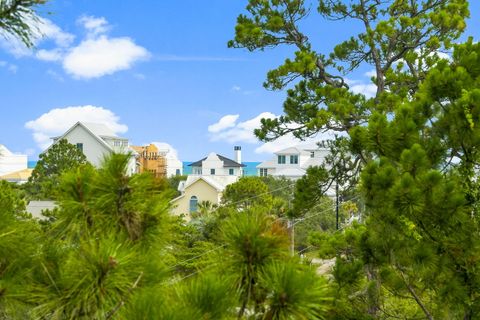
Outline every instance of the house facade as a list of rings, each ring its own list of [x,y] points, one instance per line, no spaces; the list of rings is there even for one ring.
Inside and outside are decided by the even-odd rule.
[[[113,153],[132,153],[132,156],[128,163],[127,174],[134,174],[136,171],[136,164],[135,160],[136,152],[130,148],[128,139],[117,136],[115,133],[106,126],[102,124],[92,123],[78,122],[74,125],[61,136],[53,138],[53,144],[65,138],[69,143],[74,145],[83,152],[89,162],[96,167],[100,167],[105,157]],[[48,149],[43,152],[48,151]]]
[[[211,153],[206,157],[191,164],[192,170],[192,174],[187,176],[187,180],[180,183],[178,189],[182,195],[172,200],[172,213],[176,215],[185,214],[188,218],[190,214],[198,211],[198,204],[204,201],[209,201],[213,204],[219,204],[221,201],[222,193],[228,185],[236,182],[243,174],[243,167],[245,166],[236,160],[241,160],[241,147],[235,147],[235,160],[227,158],[221,155],[215,153]]]
[[[307,168],[313,166],[321,166],[329,152],[328,148],[320,148],[315,146],[311,147],[306,147],[297,146],[284,149],[274,153],[275,155],[271,160],[265,161],[257,165],[257,176],[266,176],[270,175],[279,177],[282,176],[289,179],[296,180],[303,176],[306,172]]]
[[[0,176],[6,175],[15,172],[21,171],[27,169],[28,165],[27,160],[27,155],[13,153],[4,146],[0,144]]]
[[[154,143],[158,149],[164,156],[166,160],[166,176],[169,177],[181,175],[183,174],[183,162],[179,160],[177,153],[171,146],[166,143]]]

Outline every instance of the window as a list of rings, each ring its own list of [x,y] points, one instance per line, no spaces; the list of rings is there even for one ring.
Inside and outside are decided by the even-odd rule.
[[[268,169],[266,168],[260,168],[260,176],[264,177],[268,175]]]
[[[180,169],[176,169],[176,176],[182,175],[181,174]]]
[[[290,158],[290,164],[298,164],[298,155],[291,155]]]
[[[315,152],[313,151],[310,152],[310,157],[313,158],[314,158],[315,154]]]
[[[233,168],[229,168],[229,175],[234,175],[234,169]]]
[[[123,147],[127,147],[128,145],[128,141],[123,141],[122,144]]]
[[[210,169],[210,173],[211,175],[215,175],[215,169]]]
[[[77,149],[79,149],[82,153],[83,151],[83,143],[77,143],[76,145]]]
[[[120,141],[116,140],[114,140],[114,146],[116,147],[120,146]]]
[[[284,155],[278,155],[278,164],[285,164],[286,162],[286,156]]]
[[[189,212],[192,213],[197,212],[198,208],[198,198],[196,196],[192,196],[190,199],[190,205]]]

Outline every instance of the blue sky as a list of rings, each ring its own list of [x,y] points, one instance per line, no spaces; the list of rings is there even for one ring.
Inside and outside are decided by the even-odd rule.
[[[31,159],[35,159],[50,136],[55,136],[76,119],[107,122],[121,135],[129,138],[132,144],[143,144],[155,141],[168,143],[178,151],[181,161],[197,160],[212,151],[233,157],[233,145],[242,145],[244,161],[256,161],[272,157],[270,152],[288,143],[288,139],[275,144],[265,145],[255,141],[250,132],[261,116],[281,115],[285,92],[267,92],[262,86],[267,71],[277,66],[291,53],[291,49],[282,48],[252,54],[244,50],[227,48],[227,41],[233,37],[236,17],[243,12],[247,1],[211,0],[207,2],[195,0],[171,1],[146,0],[141,1],[51,0],[40,12],[48,20],[45,39],[37,43],[37,49],[33,52],[12,46],[3,39],[0,43],[0,78],[2,98],[0,104],[0,142],[15,152],[29,153]],[[349,36],[355,26],[344,23],[330,23],[308,20],[304,27],[315,32],[316,50],[327,54],[335,44]],[[479,38],[480,31],[480,1],[472,1],[471,16],[466,34]],[[111,52],[111,58],[101,59],[92,67],[90,58],[97,52]],[[363,86],[369,80],[364,74],[367,70],[359,70],[357,80]]]

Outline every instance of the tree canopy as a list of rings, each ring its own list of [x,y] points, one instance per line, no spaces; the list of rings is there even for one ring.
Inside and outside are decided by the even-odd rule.
[[[64,138],[55,143],[46,151],[40,155],[37,163],[27,184],[26,189],[32,197],[50,199],[55,198],[55,190],[59,183],[60,175],[64,172],[78,167],[87,163],[86,158],[82,151],[75,146],[69,143]]]
[[[319,253],[324,258],[337,258],[333,272],[336,295],[332,318],[454,318],[473,319],[479,316],[479,301],[474,293],[478,287],[478,261],[474,253],[480,244],[478,236],[478,213],[479,188],[477,175],[480,162],[478,156],[480,104],[479,80],[480,46],[471,39],[462,44],[455,44],[466,27],[465,19],[469,16],[467,0],[387,1],[361,0],[350,1],[320,0],[314,8],[321,18],[334,21],[357,21],[363,30],[335,46],[331,52],[319,52],[301,28],[303,19],[312,14],[310,2],[300,0],[270,1],[250,0],[246,12],[238,17],[234,40],[228,45],[254,51],[285,45],[295,47],[295,56],[267,74],[266,88],[276,90],[287,89],[283,115],[276,119],[264,119],[256,134],[261,140],[268,141],[291,132],[300,139],[325,131],[337,132],[342,135],[330,143],[333,156],[328,159],[323,169],[312,169],[299,183],[297,208],[309,207],[321,198],[315,191],[334,181],[342,181],[361,198],[363,225],[354,224],[332,234],[318,233],[310,240],[320,248]],[[371,81],[377,89],[372,98],[350,90],[347,78],[366,65],[373,69]]]

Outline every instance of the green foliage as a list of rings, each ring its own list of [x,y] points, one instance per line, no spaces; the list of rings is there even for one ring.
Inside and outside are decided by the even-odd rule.
[[[40,155],[39,159],[25,188],[30,197],[41,199],[55,199],[60,177],[65,171],[74,169],[83,164],[87,163],[85,155],[75,146],[69,143],[64,139],[61,140],[52,145],[48,150]]]
[[[237,215],[234,215],[227,219],[222,229],[223,240],[226,245],[224,254],[225,262],[225,266],[235,278],[235,284],[239,291],[242,305],[239,312],[239,317],[241,317],[249,305],[253,302],[254,306],[260,301],[262,293],[258,287],[259,275],[263,267],[276,260],[286,256],[288,245],[288,241],[285,229],[278,222],[267,216],[261,210],[255,209],[252,211],[247,211]]]
[[[35,40],[39,35],[39,30],[34,24],[41,23],[40,20],[35,11],[39,5],[45,4],[48,0],[0,0],[0,28],[5,32],[2,34],[5,38],[6,34],[18,38],[28,47],[33,47]]]
[[[222,195],[222,201],[225,205],[234,206],[238,208],[247,208],[255,206],[260,206],[268,208],[272,208],[273,200],[268,187],[259,177],[249,176],[251,177],[242,177],[235,183],[228,185]]]
[[[255,132],[260,139],[268,141],[291,132],[295,136],[303,138],[328,130],[343,132],[343,136],[330,144],[331,154],[325,165],[328,170],[314,169],[298,183],[295,202],[296,212],[307,211],[315,205],[328,184],[334,181],[347,188],[355,188],[359,178],[365,227],[354,226],[340,233],[329,234],[313,233],[309,240],[320,247],[322,256],[336,257],[336,265],[333,272],[336,291],[335,318],[381,318],[388,317],[413,318],[421,315],[427,318],[453,318],[474,319],[480,310],[480,301],[475,293],[478,288],[478,260],[474,253],[480,245],[478,235],[478,209],[480,190],[477,174],[480,168],[478,148],[480,137],[478,130],[480,97],[478,90],[480,46],[471,40],[461,45],[453,45],[465,28],[465,19],[469,16],[467,0],[413,1],[319,1],[318,14],[327,20],[360,21],[360,33],[335,46],[330,54],[315,53],[309,36],[301,32],[301,28],[307,4],[302,1],[250,1],[247,5],[248,14],[238,17],[235,39],[229,45],[256,50],[286,44],[294,46],[296,56],[268,73],[266,87],[273,89],[288,89],[284,108],[285,114],[277,119],[263,119],[261,128]],[[371,79],[378,89],[373,98],[351,92],[345,80],[353,71],[368,65],[374,68],[374,75]],[[452,61],[441,60],[437,52],[454,48]]]
[[[260,128],[254,132],[262,141],[268,141],[289,133],[301,139],[328,130],[348,134],[351,138],[361,135],[364,124],[375,114],[384,117],[397,105],[415,94],[427,71],[440,60],[438,51],[450,49],[466,27],[465,19],[469,16],[467,0],[445,0],[425,2],[357,0],[347,2],[336,0],[318,1],[316,18],[313,11],[309,10],[311,3],[301,0],[278,1],[274,0],[261,1],[249,0],[246,9],[247,13],[239,15],[235,29],[235,39],[229,42],[229,47],[244,48],[252,51],[284,45],[292,47],[295,57],[286,58],[284,64],[268,73],[265,88],[276,90],[287,90],[287,97],[284,103],[284,115],[275,119],[262,119]],[[329,176],[331,180],[347,180],[345,186],[354,185],[360,169],[372,156],[369,148],[360,147],[347,137],[333,149],[350,151],[337,153],[329,161]],[[358,27],[359,33],[332,48],[331,52],[318,52],[313,49],[319,45],[311,40],[321,38],[322,32],[330,32],[330,29],[313,28],[317,34],[312,35],[305,33],[303,22],[307,19],[314,21],[321,19],[332,21],[345,21]],[[375,74],[370,81],[378,88],[374,98],[368,98],[349,89],[347,78],[358,68],[374,68]]]
[[[236,298],[231,282],[223,276],[211,273],[207,273],[198,278],[192,280],[177,286],[175,304],[176,309],[191,309],[195,319],[226,319],[231,318],[234,308]]]
[[[185,181],[187,178],[187,176],[185,175],[174,175],[176,176],[172,176],[167,179],[169,185],[171,189],[175,191],[174,196],[175,197],[180,195],[180,193],[178,190],[178,186],[181,181]]]
[[[168,257],[164,246],[170,238],[164,232],[169,229],[170,221],[166,215],[170,196],[168,190],[161,190],[156,180],[149,174],[127,176],[126,171],[129,155],[115,154],[106,159],[101,169],[95,169],[89,165],[81,165],[61,175],[57,202],[59,207],[51,223],[45,226],[45,238],[40,251],[27,301],[33,305],[32,314],[36,317],[58,319],[112,318],[137,289],[158,285],[169,272],[165,268],[163,257]]]
[[[293,205],[294,210],[293,211],[296,217],[303,215],[307,211],[314,207],[318,203],[320,199],[326,192],[331,185],[328,178],[329,177],[326,169],[322,167],[314,167],[308,167],[306,174],[296,182]]]
[[[20,190],[14,185],[2,180],[0,183],[0,207],[4,213],[8,215],[13,217],[17,216],[21,216],[25,213],[26,205],[25,201],[22,196]]]
[[[136,282],[143,274],[142,267],[142,258],[137,251],[125,244],[118,244],[118,240],[110,239],[96,240],[92,239],[80,243],[78,248],[68,250],[57,270],[49,270],[45,266],[45,274],[51,278],[51,282],[46,291],[38,291],[38,304],[34,309],[34,313],[40,317],[50,317],[54,319],[81,319],[104,318],[123,300],[128,298],[130,289],[134,287]]]
[[[267,296],[266,309],[263,319],[323,319],[330,307],[329,302],[329,294],[326,280],[317,276],[315,270],[303,267],[291,262],[285,263],[274,263],[267,266],[261,276],[260,281],[261,286],[268,288],[269,292]]]
[[[28,292],[28,287],[32,277],[32,269],[36,261],[35,256],[38,249],[38,241],[40,237],[40,230],[35,222],[29,219],[25,212],[25,203],[20,194],[19,190],[12,185],[4,181],[0,181],[0,318],[9,318],[10,316],[18,318],[22,318],[27,316],[29,308],[28,303],[25,298]]]

